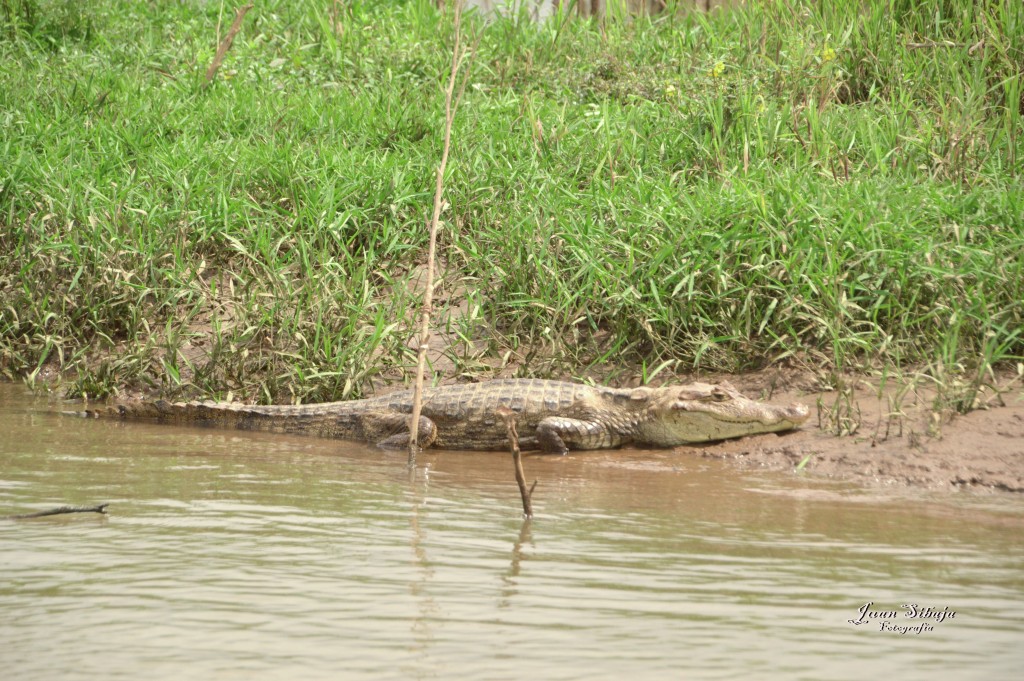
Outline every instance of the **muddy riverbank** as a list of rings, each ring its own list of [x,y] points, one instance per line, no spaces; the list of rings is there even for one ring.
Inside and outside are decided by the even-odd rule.
[[[811,419],[798,430],[678,448],[678,453],[723,460],[740,469],[761,469],[856,482],[871,486],[958,490],[967,488],[985,491],[1024,492],[1024,390],[1014,376],[1004,375],[972,398],[976,406],[964,414],[956,411],[956,399],[963,400],[964,391],[936,390],[933,382],[907,378],[889,381],[886,388],[867,376],[847,377],[830,386],[809,372],[771,370],[743,375],[687,376],[672,377],[662,383],[683,383],[698,379],[711,382],[728,381],[750,397],[778,403],[802,403],[811,409]],[[122,402],[154,397],[125,389]],[[381,386],[380,393],[398,388]]]
[[[985,390],[976,397],[978,407],[965,414],[957,413],[945,397],[930,387],[903,384],[879,391],[878,383],[865,378],[851,379],[838,390],[821,391],[809,377],[789,377],[784,391],[774,393],[773,401],[800,401],[813,409],[810,421],[800,430],[780,435],[762,435],[697,447],[702,456],[730,461],[741,468],[802,471],[807,474],[880,486],[957,490],[967,488],[990,491],[1024,492],[1024,392],[1011,379],[1003,380],[1001,391]],[[765,376],[733,377],[732,381],[752,396],[766,390]]]

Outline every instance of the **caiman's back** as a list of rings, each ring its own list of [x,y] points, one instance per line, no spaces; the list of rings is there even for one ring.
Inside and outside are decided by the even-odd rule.
[[[143,420],[192,426],[229,428],[358,440],[381,444],[407,429],[413,403],[413,390],[401,390],[369,399],[302,405],[251,405],[211,402],[174,403],[160,401],[91,409],[81,413],[86,416]],[[443,448],[494,450],[508,447],[507,428],[495,411],[505,406],[514,413],[521,433],[531,432],[542,419],[552,415],[569,415],[580,400],[593,397],[598,389],[575,383],[534,379],[499,379],[481,383],[461,384],[425,389],[421,414],[436,426],[431,446]],[[526,441],[524,448],[534,446]]]
[[[437,437],[432,446],[442,448],[492,450],[509,447],[507,428],[496,412],[501,406],[514,412],[519,432],[523,435],[531,433],[543,419],[553,416],[572,416],[580,405],[594,398],[602,389],[567,382],[532,379],[499,379],[480,383],[453,385],[432,389],[425,394],[422,413],[437,425]],[[404,391],[391,395],[364,401],[368,403],[383,401],[385,410],[412,413],[412,391]],[[527,440],[520,443],[524,449],[534,448],[536,444]]]

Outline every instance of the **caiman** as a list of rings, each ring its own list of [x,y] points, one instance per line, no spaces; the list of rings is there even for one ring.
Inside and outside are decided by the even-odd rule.
[[[565,454],[569,451],[613,448],[629,444],[666,447],[793,429],[808,419],[809,411],[805,405],[780,406],[751,401],[727,383],[716,385],[697,383],[674,387],[619,389],[539,379],[504,379],[424,389],[418,439],[421,447],[467,450],[499,450],[509,447],[507,427],[497,410],[502,407],[512,411],[518,428],[520,449]],[[105,407],[72,413],[90,417],[137,419],[176,424],[300,434],[368,442],[386,448],[408,447],[413,391],[405,390],[361,400],[291,406],[256,406],[216,402],[171,403],[162,401]]]

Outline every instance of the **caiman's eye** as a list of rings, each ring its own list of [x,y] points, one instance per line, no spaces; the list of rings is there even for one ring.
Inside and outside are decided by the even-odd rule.
[[[729,400],[731,397],[729,393],[717,388],[712,391],[711,396],[712,401],[721,402]]]

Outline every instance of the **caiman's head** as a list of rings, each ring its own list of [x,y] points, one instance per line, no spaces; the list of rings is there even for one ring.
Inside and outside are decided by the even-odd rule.
[[[753,434],[784,431],[797,427],[808,419],[809,410],[806,406],[797,404],[786,406],[767,404],[748,399],[727,383],[716,385],[695,383],[684,386],[660,388],[638,388],[630,394],[631,399],[646,401],[649,418],[640,427],[642,439],[648,444],[660,446],[674,446],[682,444],[729,439]]]

